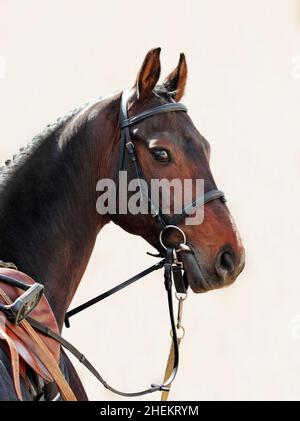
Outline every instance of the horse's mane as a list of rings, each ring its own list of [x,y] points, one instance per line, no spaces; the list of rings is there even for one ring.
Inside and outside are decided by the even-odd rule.
[[[17,154],[13,155],[11,159],[6,160],[4,166],[0,166],[0,186],[5,182],[10,175],[21,166],[36,149],[42,144],[44,140],[55,134],[58,130],[63,129],[68,122],[85,108],[90,105],[94,101],[89,101],[83,105],[75,108],[68,112],[64,117],[60,117],[53,123],[47,125],[41,132],[34,136],[30,142],[27,145],[20,148]],[[173,93],[168,91],[165,87],[161,85],[157,85],[153,92],[155,96],[161,97],[169,101],[173,101]],[[101,99],[102,97],[97,98]]]
[[[84,104],[84,105],[74,108],[63,117],[59,117],[56,121],[52,123],[47,125],[41,132],[34,136],[30,142],[27,145],[20,148],[17,154],[13,155],[11,159],[6,160],[4,166],[0,166],[0,184],[15,170],[24,163],[24,162],[43,141],[56,133],[58,130],[63,128],[69,121],[86,107],[89,103]]]

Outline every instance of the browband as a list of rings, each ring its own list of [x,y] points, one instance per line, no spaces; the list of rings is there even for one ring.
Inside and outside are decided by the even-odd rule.
[[[128,118],[124,118],[124,119],[120,121],[120,128],[122,129],[129,126],[133,125],[149,117],[153,116],[157,114],[161,114],[167,112],[177,111],[181,111],[188,112],[187,108],[184,104],[180,103],[167,103],[161,105],[145,111],[135,116]]]

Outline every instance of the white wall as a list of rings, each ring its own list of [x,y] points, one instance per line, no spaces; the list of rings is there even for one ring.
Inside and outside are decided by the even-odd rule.
[[[187,333],[183,343],[180,372],[170,395],[170,399],[300,399],[300,341],[299,216],[300,210],[299,187],[300,163],[299,130],[300,58],[300,3],[295,0],[236,0],[142,1],[50,0],[42,2],[35,0],[0,0],[0,157],[3,162],[45,125],[84,101],[131,85],[148,48],[162,46],[163,75],[167,74],[175,65],[180,51],[186,52],[190,71],[185,101],[197,126],[212,144],[212,167],[220,188],[226,192],[230,207],[242,235],[247,255],[247,266],[235,285],[227,289],[203,295],[190,295],[184,312],[184,323]],[[96,365],[106,378],[119,388],[135,390],[161,379],[169,345],[167,309],[161,275],[155,274],[73,320],[73,328],[65,333]],[[109,224],[100,235],[92,259],[73,304],[80,303],[151,264],[153,260],[144,253],[150,248],[140,239],[131,236]],[[117,398],[98,385],[84,368],[77,367],[91,399],[112,400]],[[158,395],[151,395],[148,400],[158,399]]]

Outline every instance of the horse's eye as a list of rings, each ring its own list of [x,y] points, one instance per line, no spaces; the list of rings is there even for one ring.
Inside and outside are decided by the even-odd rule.
[[[158,161],[166,162],[170,161],[170,158],[167,150],[163,149],[153,149],[151,152],[154,158]]]

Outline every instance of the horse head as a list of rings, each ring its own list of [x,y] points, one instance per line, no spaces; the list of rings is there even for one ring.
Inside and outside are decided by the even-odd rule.
[[[147,185],[150,185],[152,180],[176,180],[185,185],[185,180],[203,180],[204,192],[216,191],[216,184],[210,168],[210,144],[199,132],[186,112],[164,112],[153,115],[129,127],[131,140],[134,145],[136,157]],[[196,223],[186,215],[182,215],[177,225],[180,230],[169,229],[163,241],[176,248],[182,240],[182,231],[185,235],[187,248],[179,248],[178,257],[182,262],[192,290],[197,293],[227,286],[235,280],[244,267],[244,249],[237,229],[232,216],[226,204],[220,198],[203,205],[203,214]],[[160,74],[160,48],[148,52],[140,69],[135,83],[129,94],[126,106],[129,118],[169,103],[178,103],[184,94],[187,77],[187,66],[185,56],[181,53],[178,65],[167,77],[162,84],[158,85]],[[159,241],[161,227],[149,212],[137,216],[132,214],[122,215],[118,214],[111,219],[127,231],[141,236],[162,253],[164,244]],[[128,171],[132,179],[136,175],[127,162]],[[172,194],[171,199],[173,210],[176,203],[176,195]],[[190,190],[195,200],[195,182]],[[162,208],[163,195],[156,200]],[[182,209],[188,204],[183,201]]]

